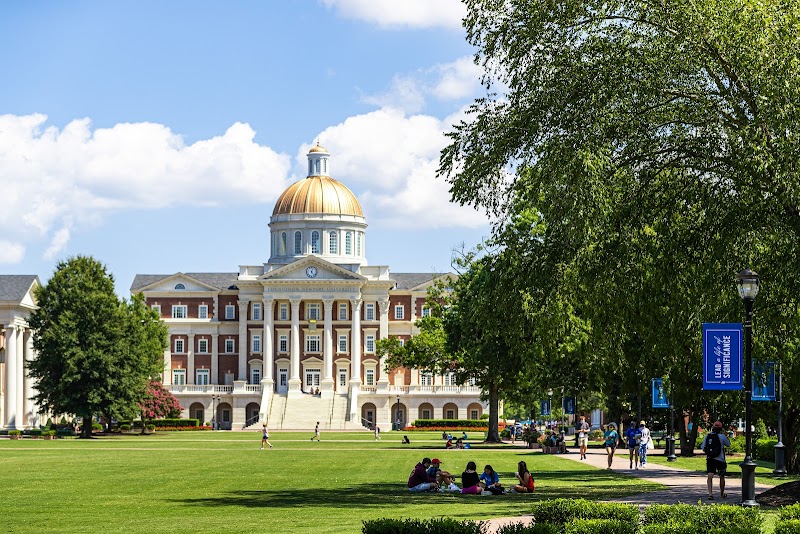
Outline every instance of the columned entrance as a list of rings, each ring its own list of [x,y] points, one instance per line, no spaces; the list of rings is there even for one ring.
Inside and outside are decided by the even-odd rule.
[[[309,392],[317,388],[319,388],[321,379],[321,368],[305,368],[304,388],[305,392]]]

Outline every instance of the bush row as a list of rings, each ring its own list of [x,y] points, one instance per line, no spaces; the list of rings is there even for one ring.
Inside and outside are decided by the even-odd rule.
[[[201,425],[198,419],[155,419],[147,421],[148,426],[153,424],[156,428],[169,427],[196,427]],[[142,425],[142,420],[137,420],[133,422],[133,427],[141,429]]]
[[[777,521],[775,525],[774,534],[800,534],[800,520],[796,519],[791,520],[781,520]]]
[[[441,427],[444,429],[448,428],[452,429],[469,428],[487,428],[487,424],[486,420],[457,419],[453,420],[445,419],[416,419],[413,424],[413,428],[430,430],[434,427]],[[499,428],[501,429],[505,428],[505,424],[503,422],[499,422]]]

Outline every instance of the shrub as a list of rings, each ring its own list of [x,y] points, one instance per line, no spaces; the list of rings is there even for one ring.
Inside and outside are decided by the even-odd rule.
[[[637,524],[639,520],[639,509],[633,505],[618,503],[597,503],[584,499],[554,499],[552,500],[538,502],[534,504],[532,513],[537,523],[546,523],[565,524],[575,519],[605,519]]]
[[[199,426],[199,419],[182,419],[168,418],[166,419],[158,419],[148,420],[148,425],[152,425],[158,428],[165,427],[195,427]],[[142,425],[142,420],[137,420],[133,422],[133,427],[141,429]]]
[[[686,504],[678,504],[674,505],[651,505],[644,510],[644,525],[663,525],[669,523],[681,525],[690,524],[698,531],[708,531],[712,529],[726,529],[731,533],[735,528],[739,533],[751,532],[758,533],[760,529],[761,518],[759,510],[755,508],[746,508],[730,505],[702,506],[694,506]]]
[[[472,428],[477,429],[487,429],[487,424],[486,420],[457,419],[453,420],[445,419],[418,419],[413,422],[413,427],[417,429],[422,429],[431,430],[433,426],[437,429],[468,429]],[[505,428],[505,424],[502,422],[498,423],[500,429]]]
[[[783,507],[780,511],[780,516],[779,516],[781,520],[800,520],[800,504],[795,504]]]
[[[155,425],[151,424],[147,424],[146,429],[151,432],[155,431],[156,427]]]
[[[774,448],[777,443],[777,438],[766,438],[764,439],[760,439],[755,442],[753,449],[753,453],[754,459],[769,461],[774,461],[775,454],[774,452]]]
[[[75,436],[75,431],[71,428],[57,428],[55,432],[57,437],[71,436]]]
[[[41,436],[43,432],[41,429],[32,429],[29,431],[29,435],[32,437],[37,438]]]
[[[794,519],[792,520],[781,520],[777,521],[775,525],[774,534],[800,534],[800,519]]]
[[[382,519],[363,521],[362,534],[483,534],[482,524],[470,521],[462,522],[448,518],[442,519],[421,520],[415,519]]]
[[[597,429],[595,430],[590,431],[588,439],[592,441],[600,441],[604,439],[604,434],[602,430]]]
[[[42,435],[44,436],[55,437],[56,433],[56,431],[54,430],[45,430],[47,431],[43,431]]]
[[[124,432],[128,432],[131,430],[131,426],[128,424],[121,424],[119,427],[120,431]]]
[[[605,519],[585,519],[573,520],[565,525],[565,534],[635,534],[638,524],[638,517],[636,522],[629,522]]]
[[[22,434],[23,433],[19,430],[9,430],[8,433],[9,436],[21,436]]]
[[[699,532],[714,534],[759,534],[761,529],[757,526],[745,527],[736,527],[714,528],[700,531],[696,524],[689,523],[667,522],[669,523],[646,525],[640,529],[640,534],[695,534]]]
[[[561,529],[559,525],[544,523],[539,523],[532,525],[525,525],[521,523],[514,523],[501,527],[497,532],[497,534],[561,534]]]

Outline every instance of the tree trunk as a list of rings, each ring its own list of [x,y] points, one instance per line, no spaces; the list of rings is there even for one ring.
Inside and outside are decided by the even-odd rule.
[[[91,439],[92,435],[92,417],[93,416],[89,415],[82,416],[81,431],[81,438]]]
[[[788,474],[793,475],[800,474],[800,459],[797,451],[798,441],[797,439],[800,432],[800,409],[791,409],[784,412],[783,423],[783,438],[782,442],[785,447],[785,467]]]
[[[495,383],[491,383],[489,387],[489,422],[486,442],[496,443],[500,443],[501,441],[499,434],[499,401],[498,388]]]
[[[680,443],[680,455],[686,457],[694,456],[694,445],[695,445],[698,433],[698,421],[695,421],[694,414],[690,409],[685,412],[681,409],[680,413],[683,414],[679,421],[678,427]],[[687,416],[692,424],[692,431],[687,433],[685,421]]]
[[[143,412],[141,415],[142,427],[141,434],[146,434],[146,422],[145,415]]]

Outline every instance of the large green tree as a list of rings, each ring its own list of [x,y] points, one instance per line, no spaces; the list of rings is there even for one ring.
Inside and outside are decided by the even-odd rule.
[[[569,0],[562,2],[468,0],[466,27],[469,41],[477,47],[476,61],[484,67],[486,86],[502,92],[477,101],[451,135],[451,144],[443,151],[440,172],[450,180],[454,201],[480,206],[499,216],[523,217],[530,213],[542,219],[545,231],[536,234],[542,270],[551,283],[537,286],[539,308],[567,302],[592,332],[587,344],[606,364],[598,379],[611,392],[613,378],[639,364],[654,376],[668,376],[679,411],[695,418],[721,398],[708,392],[700,394],[700,322],[740,319],[742,307],[732,288],[733,274],[748,266],[762,273],[764,288],[757,303],[756,353],[780,358],[788,375],[794,376],[800,366],[795,348],[799,323],[796,300],[800,287],[796,257],[800,226],[799,120],[800,82],[800,4],[796,1],[712,0],[700,3],[675,0],[658,2]],[[800,471],[796,455],[797,428],[787,428],[790,470]],[[798,409],[800,401],[787,387],[787,412]],[[505,246],[515,247],[525,240],[511,240]],[[636,356],[626,350],[639,345]]]
[[[166,342],[166,329],[139,298],[127,303],[123,302],[115,295],[113,277],[100,262],[90,257],[78,256],[59,263],[51,279],[36,291],[37,309],[31,314],[30,324],[34,331],[33,344],[38,356],[29,364],[29,373],[35,382],[37,402],[55,413],[68,413],[83,416],[82,437],[91,437],[92,416],[102,414],[122,415],[132,413],[136,408],[136,402],[145,394],[148,379],[160,370],[158,362]]]

